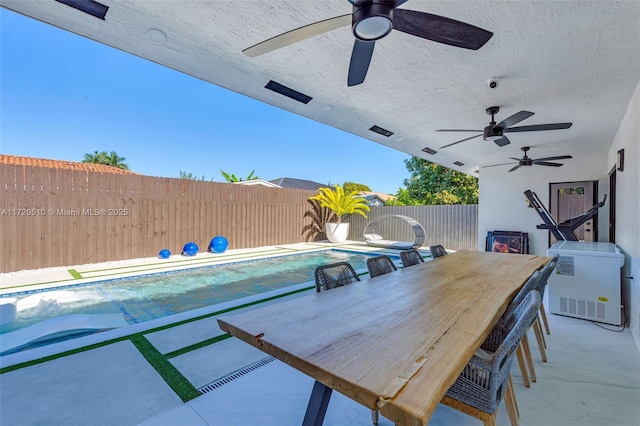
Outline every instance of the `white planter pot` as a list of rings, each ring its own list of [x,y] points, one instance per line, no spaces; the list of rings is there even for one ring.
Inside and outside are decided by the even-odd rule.
[[[333,243],[342,243],[346,241],[348,237],[349,229],[349,223],[326,223],[325,228],[328,240]]]

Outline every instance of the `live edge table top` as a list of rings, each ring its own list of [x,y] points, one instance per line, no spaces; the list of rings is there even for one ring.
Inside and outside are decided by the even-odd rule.
[[[546,256],[459,251],[421,264],[346,286],[282,302],[240,314],[224,316],[217,321],[221,329],[271,355],[333,389],[370,408],[378,408],[383,416],[401,425],[425,425],[444,395],[484,340],[513,297],[535,270],[539,269],[550,260]]]

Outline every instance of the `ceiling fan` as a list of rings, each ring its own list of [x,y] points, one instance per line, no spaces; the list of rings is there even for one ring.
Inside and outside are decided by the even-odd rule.
[[[571,127],[573,123],[559,123],[511,127],[535,114],[533,112],[525,111],[521,111],[511,116],[496,124],[494,116],[499,112],[499,106],[493,106],[486,109],[486,113],[491,116],[491,123],[482,130],[452,129],[440,129],[435,131],[442,132],[482,132],[481,134],[475,135],[440,147],[440,149],[448,147],[475,138],[479,136],[483,136],[484,140],[491,140],[501,147],[509,144],[510,140],[502,133],[509,132],[521,132],[538,131],[567,129]]]
[[[247,56],[254,57],[297,42],[346,26],[351,24],[355,42],[352,52],[348,75],[348,86],[354,86],[363,83],[369,67],[376,41],[386,36],[394,29],[425,39],[457,47],[475,50],[479,49],[492,37],[493,33],[475,26],[448,18],[440,16],[412,10],[396,9],[408,0],[348,0],[353,6],[353,12],[304,26],[279,35],[243,50]]]
[[[509,157],[509,158],[518,162],[517,165],[510,169],[509,172],[514,171],[520,167],[527,167],[535,165],[538,165],[554,167],[559,167],[564,164],[551,162],[557,160],[569,159],[574,158],[570,155],[566,155],[540,158],[535,159],[528,157],[527,152],[531,147],[522,147],[521,149],[524,153],[522,158]],[[490,165],[484,167],[492,167],[510,164],[515,164],[513,163],[502,163],[500,164]]]

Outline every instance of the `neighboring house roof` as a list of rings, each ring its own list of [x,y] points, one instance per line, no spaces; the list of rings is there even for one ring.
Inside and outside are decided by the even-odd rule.
[[[57,169],[68,170],[88,171],[126,175],[137,175],[137,173],[107,165],[59,160],[26,157],[0,154],[0,164],[5,164],[37,167]]]
[[[250,186],[255,185],[260,185],[268,187],[278,188],[282,188],[282,187],[270,181],[266,181],[262,179],[258,178],[257,179],[253,179],[240,181],[236,182],[232,182],[233,184],[246,185]]]
[[[308,180],[288,178],[284,177],[282,178],[274,179],[269,181],[278,185],[283,188],[296,189],[308,190],[312,190],[316,191],[320,188],[325,187],[329,187],[329,185],[316,182]]]
[[[358,193],[358,195],[364,198],[369,200],[373,200],[377,199],[381,201],[383,204],[387,201],[391,199],[395,199],[396,197],[395,196],[383,193],[368,191],[362,191]]]

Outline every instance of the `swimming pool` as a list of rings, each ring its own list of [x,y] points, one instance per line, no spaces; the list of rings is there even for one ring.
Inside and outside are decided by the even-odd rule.
[[[179,271],[145,275],[137,277],[109,280],[26,293],[15,293],[2,296],[17,298],[17,315],[15,320],[2,326],[0,335],[18,330],[46,320],[67,315],[90,314],[120,314],[128,324],[134,324],[200,308],[313,280],[313,270],[318,265],[340,261],[348,261],[357,269],[366,268],[366,259],[376,254],[336,250],[326,250],[309,253],[281,256],[263,260],[246,261]]]

